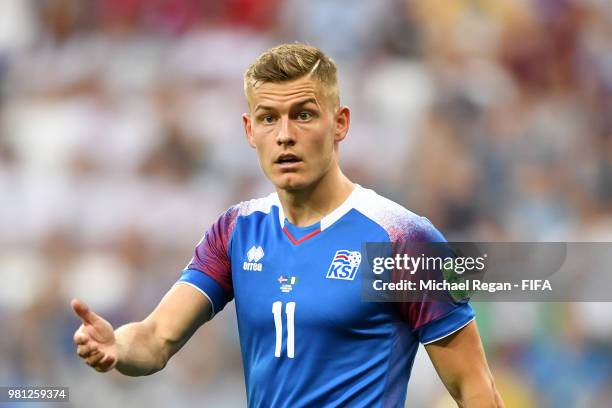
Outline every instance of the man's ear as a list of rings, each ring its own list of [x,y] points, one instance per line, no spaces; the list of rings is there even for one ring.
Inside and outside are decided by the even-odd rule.
[[[346,136],[348,132],[350,124],[350,118],[351,114],[350,109],[346,106],[342,106],[338,108],[335,119],[335,141],[338,142],[342,141]]]
[[[244,113],[242,116],[244,129],[245,130],[245,134],[247,141],[252,148],[256,148],[256,144],[255,144],[252,132],[252,123],[250,115],[248,113]]]

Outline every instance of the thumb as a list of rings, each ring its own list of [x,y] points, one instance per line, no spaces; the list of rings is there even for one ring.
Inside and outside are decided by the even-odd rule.
[[[84,324],[92,324],[99,319],[99,316],[89,309],[87,305],[79,299],[73,299],[71,302],[71,306],[75,313],[80,317]]]

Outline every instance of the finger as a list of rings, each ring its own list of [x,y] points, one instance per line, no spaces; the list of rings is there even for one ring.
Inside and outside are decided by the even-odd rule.
[[[111,370],[110,369],[110,368],[105,366],[101,366],[99,362],[97,365],[93,367],[97,372],[103,373]]]
[[[87,343],[90,339],[90,338],[87,334],[83,332],[83,326],[81,326],[75,333],[73,337],[73,341],[77,346],[87,344]]]
[[[91,347],[87,346],[78,346],[76,352],[78,356],[82,358],[88,358],[92,350]]]
[[[94,352],[98,352],[98,348],[93,345],[89,344],[87,345],[82,345],[77,347],[77,355],[78,355],[82,358],[86,358],[92,355],[93,355]]]
[[[97,365],[99,362],[104,356],[103,354],[99,352],[95,352],[87,358],[85,360],[87,364],[93,367]]]
[[[85,324],[93,324],[99,317],[92,311],[89,308],[85,303],[78,299],[74,299],[71,301],[71,305],[74,311],[81,319]]]
[[[96,370],[103,372],[108,371],[113,368],[114,368],[116,360],[112,357],[108,355],[104,357],[103,357],[98,364]]]

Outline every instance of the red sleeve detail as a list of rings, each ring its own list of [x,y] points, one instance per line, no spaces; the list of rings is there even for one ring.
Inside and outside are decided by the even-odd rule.
[[[233,294],[233,286],[231,274],[231,265],[228,245],[238,216],[238,207],[232,207],[220,216],[218,220],[209,228],[200,242],[196,247],[194,256],[187,268],[199,270],[207,275],[217,282],[228,294]]]
[[[400,316],[409,326],[413,331],[447,314],[455,308],[459,306],[451,301],[436,300],[432,299],[429,293],[425,292],[421,292],[417,298],[404,299],[396,303],[396,308]],[[395,230],[395,236],[392,237],[394,252],[402,254],[407,253],[413,256],[417,256],[422,252],[418,245],[411,245],[408,243],[423,243],[446,242],[446,240],[440,232],[435,228],[427,218],[420,217],[418,222],[406,224]],[[423,279],[439,279],[438,275],[440,271],[435,271],[427,272],[428,277],[420,270],[418,276],[406,274],[405,271],[399,272],[395,271],[393,274],[393,280],[407,279],[416,281],[418,286],[418,280]],[[419,253],[409,253],[415,251]]]

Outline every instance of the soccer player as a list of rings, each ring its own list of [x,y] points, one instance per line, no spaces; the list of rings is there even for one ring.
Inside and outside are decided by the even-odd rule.
[[[114,369],[131,376],[148,375],[160,370],[201,325],[223,310],[228,301],[235,300],[249,407],[403,406],[411,369],[419,343],[423,344],[447,389],[461,407],[502,406],[484,355],[471,306],[466,303],[415,302],[406,304],[361,301],[360,279],[361,245],[365,242],[441,242],[445,240],[428,220],[350,181],[339,168],[339,145],[347,135],[350,121],[350,108],[340,105],[335,63],[317,48],[301,44],[280,45],[263,53],[245,72],[244,85],[249,111],[242,118],[248,143],[255,149],[262,169],[277,191],[267,197],[246,201],[229,208],[211,226],[196,247],[194,257],[152,313],[144,319],[115,329],[76,298],[71,305],[83,322],[74,335],[78,355],[100,373]]]

